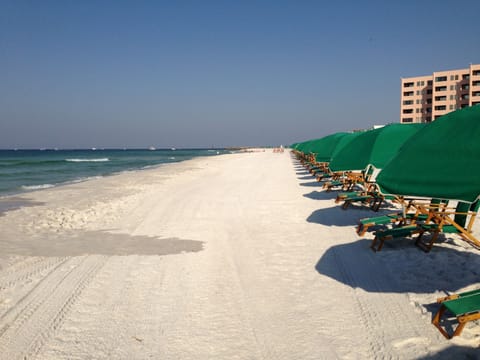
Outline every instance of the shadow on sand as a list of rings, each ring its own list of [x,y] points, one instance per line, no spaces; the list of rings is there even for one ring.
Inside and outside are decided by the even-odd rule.
[[[146,236],[113,233],[105,231],[70,231],[60,234],[55,234],[39,237],[34,240],[26,241],[21,241],[17,239],[9,242],[4,240],[0,240],[0,253],[10,255],[56,257],[61,256],[102,255],[167,255],[202,251],[204,243],[201,241],[173,238],[165,238]]]
[[[467,360],[480,359],[480,351],[478,348],[474,348],[454,345],[447,348],[439,352],[418,358],[418,360],[438,360],[436,359],[445,360],[449,360],[453,359],[458,360]]]
[[[304,197],[315,200],[332,200],[332,204],[336,196],[336,194],[331,192],[319,191],[314,190],[314,191],[311,192],[303,195]]]
[[[356,206],[349,208],[346,210],[342,209],[341,203],[336,204],[333,200],[337,197],[337,192],[315,191],[302,195],[306,197],[317,200],[331,200],[331,206],[313,211],[306,220],[310,223],[315,223],[330,226],[356,226],[361,218],[377,216],[380,215],[372,211],[369,207],[361,206]]]
[[[360,288],[368,292],[399,293],[431,293],[441,290],[447,293],[455,292],[459,289],[475,283],[478,278],[480,258],[478,254],[459,250],[451,247],[436,247],[428,254],[415,247],[412,240],[403,239],[393,242],[396,247],[388,247],[387,243],[381,252],[375,253],[370,250],[371,240],[362,239],[355,242],[333,246],[324,253],[315,266],[317,272],[353,288]]]
[[[315,180],[311,181],[300,183],[301,186],[310,187],[317,187],[322,188],[323,184],[322,183]]]
[[[316,178],[312,175],[302,175],[297,178],[300,180],[312,180]]]

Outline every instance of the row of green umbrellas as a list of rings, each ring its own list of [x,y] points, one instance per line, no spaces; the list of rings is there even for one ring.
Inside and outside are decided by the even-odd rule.
[[[371,166],[381,170],[376,180],[382,192],[389,194],[459,200],[469,202],[475,201],[480,196],[480,105],[454,111],[428,124],[391,124],[377,129],[352,133],[341,132],[318,139],[291,145],[294,149],[305,154],[314,153],[317,161],[329,162],[329,167],[333,171],[364,170]]]

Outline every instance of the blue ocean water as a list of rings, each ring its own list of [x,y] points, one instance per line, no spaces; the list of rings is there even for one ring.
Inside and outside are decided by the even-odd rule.
[[[215,156],[231,152],[224,149],[168,149],[146,150],[105,150],[0,150],[0,195],[10,195],[38,189],[47,188],[70,182],[81,181],[92,177],[103,176],[124,171],[142,169],[162,164],[182,161],[200,156]]]

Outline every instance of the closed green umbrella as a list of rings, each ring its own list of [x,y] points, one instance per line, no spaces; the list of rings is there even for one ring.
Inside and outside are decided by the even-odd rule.
[[[379,169],[383,168],[386,164],[398,151],[405,142],[422,128],[425,124],[401,124],[397,123],[384,126],[384,127],[364,132],[359,135],[351,141],[338,152],[334,156],[329,166],[332,171],[348,171],[346,170],[358,171],[366,169],[370,164]]]
[[[398,153],[384,168],[377,177],[377,182],[381,188],[382,192],[399,195],[458,200],[469,202],[475,201],[480,196],[480,106],[474,106],[469,108],[461,109],[443,116],[426,126],[409,139]]]

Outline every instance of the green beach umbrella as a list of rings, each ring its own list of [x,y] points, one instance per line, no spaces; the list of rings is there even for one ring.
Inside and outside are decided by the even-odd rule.
[[[334,150],[331,155],[331,160],[346,146],[357,137],[364,133],[366,131],[355,131],[357,132],[348,133],[339,140]]]
[[[474,202],[480,195],[480,106],[474,106],[452,112],[439,118],[426,126],[409,139],[402,148],[383,169],[376,179],[382,192],[389,194],[458,200],[468,202]]]
[[[309,146],[312,141],[315,141],[313,140],[308,140],[297,144],[296,150],[303,152],[304,154],[308,154],[310,152],[309,150]]]
[[[344,132],[339,132],[324,137],[319,139],[314,140],[309,144],[309,148],[310,152],[315,154],[316,162],[329,162],[334,151],[337,145],[341,140],[344,137],[350,133]]]
[[[349,170],[356,171],[365,170],[367,166],[371,165],[378,169],[383,168],[409,138],[416,134],[426,124],[401,124],[400,123],[387,125],[377,129],[366,131],[361,133],[335,154],[329,166],[332,171],[345,171]]]

